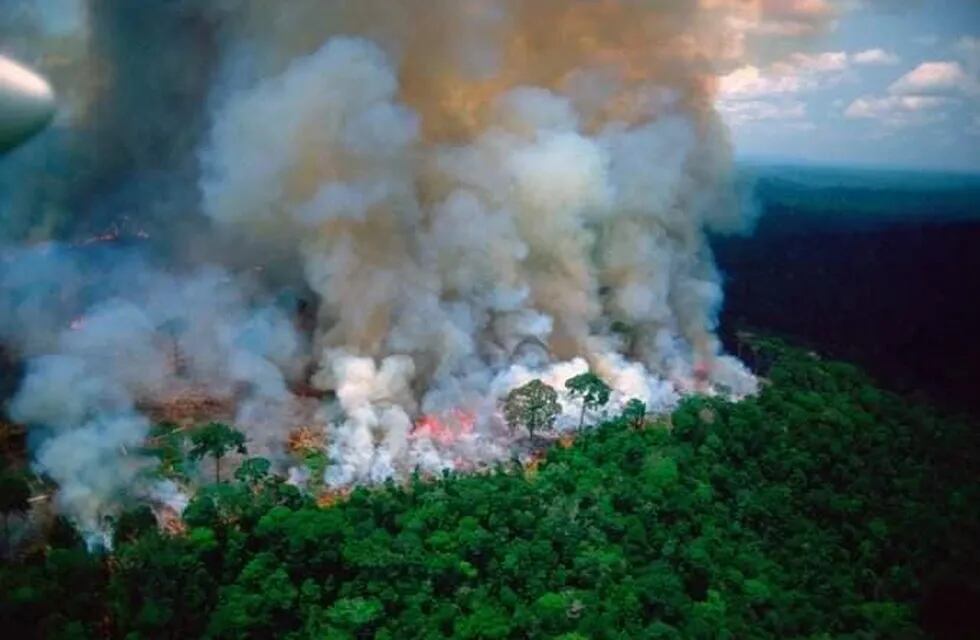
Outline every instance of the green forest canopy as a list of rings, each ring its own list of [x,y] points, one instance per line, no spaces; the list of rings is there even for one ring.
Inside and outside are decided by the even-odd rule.
[[[104,557],[87,553],[65,528],[43,550],[0,568],[0,614],[10,638],[219,638],[624,638],[925,638],[924,624],[940,637],[971,637],[963,621],[936,611],[928,594],[941,587],[976,592],[980,566],[980,504],[978,432],[966,421],[947,418],[877,388],[855,368],[772,343],[765,346],[768,382],[760,396],[736,403],[704,398],[688,398],[669,419],[645,424],[634,415],[590,430],[567,449],[554,448],[534,471],[516,465],[488,474],[358,489],[344,502],[325,510],[254,462],[237,480],[203,488],[185,512],[186,534],[161,534],[144,510],[119,519],[114,554]]]

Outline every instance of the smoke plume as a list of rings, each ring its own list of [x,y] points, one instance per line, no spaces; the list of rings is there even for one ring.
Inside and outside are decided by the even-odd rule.
[[[756,392],[756,380],[738,361],[721,353],[715,331],[722,292],[705,233],[741,230],[747,221],[734,187],[728,138],[713,106],[716,76],[779,43],[816,32],[834,14],[824,2],[593,0],[391,0],[265,2],[185,0],[136,8],[103,3],[15,3],[0,14],[0,32],[19,32],[10,51],[53,76],[64,106],[55,127],[11,156],[1,167],[0,341],[26,363],[26,373],[8,408],[11,418],[31,426],[36,468],[58,482],[60,506],[91,531],[142,484],[147,461],[137,453],[152,421],[146,408],[190,390],[229,400],[254,452],[269,456],[281,471],[301,465],[284,446],[291,429],[310,428],[328,461],[323,481],[337,487],[424,472],[466,468],[510,457],[516,438],[501,422],[497,402],[514,387],[537,377],[561,390],[566,379],[591,368],[613,386],[612,412],[632,397],[661,412],[694,391],[738,397]],[[579,407],[563,394],[559,431],[577,427]]]

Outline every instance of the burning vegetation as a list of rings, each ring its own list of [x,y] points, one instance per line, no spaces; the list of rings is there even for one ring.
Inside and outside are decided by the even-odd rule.
[[[52,518],[45,548],[25,549],[25,557],[0,566],[0,610],[13,637],[55,637],[80,632],[92,637],[316,636],[321,637],[575,637],[606,638],[817,637],[828,634],[876,637],[970,638],[973,609],[957,611],[947,598],[968,598],[980,574],[974,542],[980,535],[980,495],[971,461],[980,460],[977,426],[929,411],[875,387],[855,368],[771,343],[765,350],[773,382],[760,395],[738,403],[703,396],[686,398],[672,414],[673,428],[638,428],[635,412],[579,433],[573,445],[534,451],[525,459],[479,475],[448,472],[435,481],[414,473],[405,482],[303,491],[270,472],[270,460],[246,456],[231,477],[205,486],[184,506],[161,488],[150,509],[134,505],[114,521],[112,555],[91,554]],[[319,434],[305,432],[294,438],[299,452],[319,443]],[[17,517],[7,501],[4,515]]]
[[[212,421],[231,420],[234,415],[234,399],[216,397],[201,390],[191,389],[186,389],[158,399],[138,405],[138,409],[147,416],[155,423],[170,423],[186,428]]]
[[[852,372],[792,356],[764,390],[742,361],[723,352],[716,331],[723,289],[706,237],[747,228],[753,216],[735,185],[727,133],[714,105],[719,76],[820,31],[836,14],[826,0],[334,0],[120,3],[37,3],[16,0],[17,29],[0,28],[5,47],[31,48],[66,104],[54,127],[0,167],[0,344],[19,366],[3,409],[38,481],[3,469],[4,520],[19,524],[3,551],[28,551],[23,570],[0,567],[0,585],[30,611],[0,611],[17,637],[469,637],[692,637],[814,637],[821,632],[900,638],[909,626],[909,587],[929,567],[890,559],[922,535],[916,525],[977,504],[967,482],[943,462],[959,455],[907,430],[921,415],[894,405]],[[941,559],[973,567],[957,533],[942,524],[930,533],[956,551]],[[814,433],[838,428],[845,444],[828,450]],[[43,528],[53,550],[33,553],[29,538]],[[104,561],[77,548],[76,527],[90,549],[113,549]],[[909,520],[894,518],[895,494],[911,503]],[[833,493],[853,481],[862,498]],[[813,461],[841,457],[831,471]]]
[[[242,430],[251,454],[270,460],[272,474],[315,493],[453,471],[483,469],[536,451],[636,402],[645,412],[666,413],[690,393],[741,399],[757,392],[757,379],[739,360],[723,353],[714,332],[722,292],[705,234],[741,229],[750,221],[733,181],[730,149],[713,101],[718,76],[760,54],[765,40],[817,32],[834,17],[822,2],[778,3],[720,0],[674,3],[633,0],[262,2],[178,3],[143,8],[142,18],[99,2],[62,19],[58,38],[44,38],[46,15],[25,7],[16,47],[34,47],[67,106],[45,153],[44,189],[32,180],[40,160],[29,147],[0,176],[12,175],[23,197],[9,203],[12,241],[0,253],[0,340],[25,366],[7,405],[10,419],[35,433],[32,467],[57,485],[56,507],[96,539],[104,537],[104,522],[131,501],[159,492],[146,452],[157,446],[160,423],[184,430],[218,421]],[[585,374],[604,384],[604,396],[565,384]],[[183,469],[180,490],[193,494],[203,477]],[[241,458],[232,451],[224,464],[233,470]]]

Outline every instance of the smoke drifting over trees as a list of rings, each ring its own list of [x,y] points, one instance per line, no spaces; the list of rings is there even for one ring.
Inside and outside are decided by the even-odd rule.
[[[661,412],[694,391],[738,397],[756,392],[756,380],[738,361],[722,354],[714,332],[722,291],[704,233],[743,229],[747,221],[731,176],[729,145],[712,103],[716,75],[792,38],[814,35],[834,14],[824,2],[516,1],[204,2],[186,1],[127,8],[105,3],[11,4],[0,13],[9,51],[50,74],[63,105],[52,130],[4,160],[0,173],[0,341],[28,363],[26,375],[8,413],[31,427],[37,467],[59,483],[58,503],[90,530],[124,495],[155,490],[140,478],[144,462],[136,452],[151,424],[141,407],[192,388],[232,399],[251,451],[270,456],[279,472],[293,464],[283,446],[290,429],[311,424],[323,429],[327,484],[338,486],[493,461],[509,455],[498,403],[511,389],[537,378],[562,391],[566,380],[591,369],[612,387],[612,410],[634,398]],[[575,428],[581,404],[563,395],[557,429]],[[438,438],[413,426],[422,414],[438,421],[454,437]],[[295,393],[307,383],[325,394],[324,401]],[[306,319],[295,313],[301,299],[313,304]]]

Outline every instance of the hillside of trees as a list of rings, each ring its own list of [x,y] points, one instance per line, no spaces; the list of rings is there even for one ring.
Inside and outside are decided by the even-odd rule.
[[[269,473],[265,460],[253,459],[200,490],[185,511],[183,530],[162,532],[148,509],[135,509],[117,519],[112,553],[89,553],[67,523],[56,527],[46,545],[0,566],[0,612],[5,638],[319,638],[626,639],[649,638],[974,638],[980,574],[980,482],[980,436],[975,425],[885,392],[854,367],[763,339],[752,350],[755,367],[767,378],[761,395],[738,403],[691,397],[669,417],[650,421],[635,412],[588,430],[569,446],[552,448],[537,464],[501,466],[495,472],[357,489],[348,498],[326,508]],[[199,457],[245,446],[212,428],[194,441]],[[4,515],[15,518],[19,503],[7,502]]]

